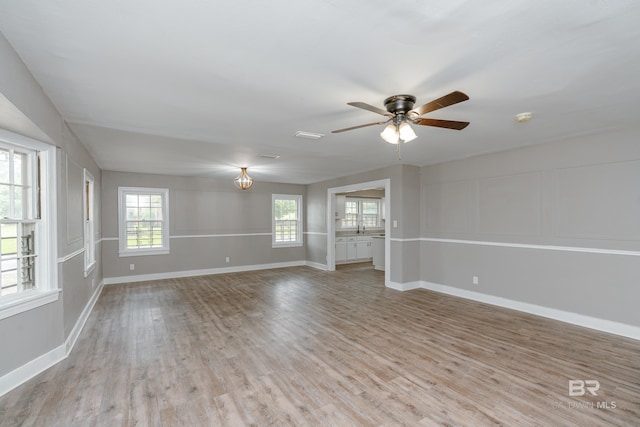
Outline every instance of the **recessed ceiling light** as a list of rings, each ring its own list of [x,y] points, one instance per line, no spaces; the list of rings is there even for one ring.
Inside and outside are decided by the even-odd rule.
[[[258,158],[273,159],[277,159],[281,156],[274,154],[258,154],[257,156]]]
[[[318,139],[323,138],[324,134],[309,132],[303,131],[297,131],[295,134],[296,138],[297,137],[312,139]]]
[[[514,117],[515,121],[519,122],[520,123],[530,121],[533,117],[533,113],[531,112],[524,112],[518,114]]]

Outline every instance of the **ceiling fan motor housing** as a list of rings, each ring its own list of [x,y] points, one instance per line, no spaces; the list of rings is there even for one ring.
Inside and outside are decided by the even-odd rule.
[[[416,97],[411,95],[396,95],[386,98],[384,102],[385,107],[389,113],[396,114],[405,114],[411,110],[412,110],[414,105],[416,101]]]

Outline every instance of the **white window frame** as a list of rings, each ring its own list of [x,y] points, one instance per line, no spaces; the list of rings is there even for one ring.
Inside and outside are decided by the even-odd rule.
[[[96,266],[95,250],[95,198],[94,194],[95,188],[95,180],[92,174],[86,169],[84,169],[83,208],[84,238],[84,276],[88,277]]]
[[[165,255],[170,253],[170,240],[169,229],[170,225],[169,218],[169,190],[165,188],[122,187],[118,187],[118,217],[119,239],[119,257],[157,255]],[[162,232],[163,246],[156,248],[137,248],[135,249],[127,248],[126,225],[126,211],[125,196],[128,194],[153,194],[162,196],[163,206],[163,225]]]
[[[295,247],[303,246],[304,243],[303,238],[303,229],[302,225],[303,221],[302,195],[272,194],[272,248]],[[297,238],[295,241],[281,242],[276,242],[276,225],[275,210],[276,200],[295,200],[297,208],[297,221],[296,234]]]
[[[345,204],[349,202],[357,202],[357,213],[356,226],[344,226],[346,218],[341,220],[338,224],[340,230],[355,230],[360,227],[357,225],[364,226],[364,214],[363,203],[370,202],[376,202],[378,210],[377,215],[378,226],[366,226],[367,229],[372,230],[376,230],[384,228],[384,224],[382,220],[382,213],[385,199],[360,197],[346,197]]]
[[[0,320],[41,306],[58,300],[61,290],[58,286],[57,237],[57,230],[56,157],[56,147],[15,133],[0,129],[0,142],[5,145],[38,152],[40,180],[39,185],[40,198],[39,209],[40,215],[36,222],[36,232],[35,243],[37,250],[37,256],[35,274],[36,288],[13,294],[0,297]]]

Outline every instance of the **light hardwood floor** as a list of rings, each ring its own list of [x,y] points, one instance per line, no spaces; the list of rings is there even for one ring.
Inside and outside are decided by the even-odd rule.
[[[0,425],[9,426],[230,425],[334,425],[338,426],[401,425],[550,425],[640,425],[640,342],[517,312],[421,290],[400,292],[384,288],[383,273],[355,264],[330,273],[303,267],[106,286],[70,357],[0,399]],[[569,380],[599,380],[598,396],[569,397]]]

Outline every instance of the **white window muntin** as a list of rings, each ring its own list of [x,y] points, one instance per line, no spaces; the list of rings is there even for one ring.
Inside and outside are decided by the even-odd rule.
[[[272,247],[287,247],[302,246],[303,242],[302,221],[303,221],[302,212],[302,195],[295,195],[273,194],[272,197]],[[278,201],[292,201],[296,204],[293,218],[291,213],[285,218],[283,217],[277,218],[276,205]]]
[[[57,300],[60,292],[57,280],[57,225],[56,204],[57,200],[56,191],[56,147],[24,136],[0,129],[0,146],[4,148],[31,154],[28,173],[31,189],[27,198],[30,204],[17,215],[15,209],[13,215],[23,218],[0,218],[0,222],[7,224],[21,224],[23,230],[30,227],[34,232],[32,241],[33,245],[33,253],[29,257],[35,264],[33,281],[35,286],[16,293],[0,297],[0,320]]]
[[[347,197],[345,203],[345,216],[339,224],[341,229],[345,230],[366,227],[364,228],[374,229],[384,227],[381,222],[382,216],[382,211],[383,199],[371,198]],[[374,203],[376,207],[374,212],[368,211],[365,207],[365,205],[370,205]]]
[[[119,187],[118,191],[119,215],[119,256],[134,256],[170,254],[169,224],[169,190],[164,188]],[[159,197],[161,201],[160,216],[144,220],[127,218],[127,196],[139,196],[155,198]],[[134,245],[130,244],[136,239],[133,235],[137,233],[143,233],[137,240],[138,244]],[[159,206],[153,206],[154,212]],[[130,214],[132,208],[130,205]],[[140,224],[143,229],[139,228]]]

